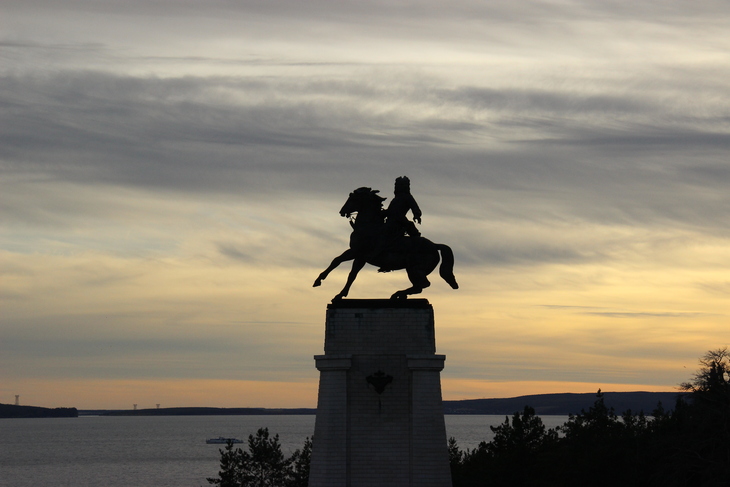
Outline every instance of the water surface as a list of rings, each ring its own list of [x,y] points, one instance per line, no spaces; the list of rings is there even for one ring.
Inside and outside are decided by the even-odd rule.
[[[0,485],[16,487],[197,487],[208,485],[206,478],[217,476],[220,445],[206,445],[205,439],[219,436],[236,437],[245,440],[260,427],[268,427],[272,435],[278,433],[284,452],[288,455],[303,445],[305,438],[313,435],[315,416],[168,416],[49,418],[27,419],[0,419]],[[506,416],[476,415],[446,415],[447,436],[456,438],[461,449],[476,447],[480,441],[488,441],[493,437],[489,426],[501,424]],[[567,416],[544,416],[543,421],[549,428],[567,421]]]

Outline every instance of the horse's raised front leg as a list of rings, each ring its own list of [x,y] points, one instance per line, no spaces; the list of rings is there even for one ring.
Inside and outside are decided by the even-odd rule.
[[[317,287],[321,285],[322,281],[328,276],[330,272],[344,262],[354,259],[354,254],[352,249],[348,249],[340,255],[338,257],[334,258],[329,267],[322,272],[314,282],[313,287]]]
[[[359,272],[364,266],[366,264],[366,260],[362,258],[356,258],[353,262],[351,271],[350,272],[346,283],[341,292],[333,298],[333,302],[339,300],[347,296],[349,292],[351,286],[355,280]]]

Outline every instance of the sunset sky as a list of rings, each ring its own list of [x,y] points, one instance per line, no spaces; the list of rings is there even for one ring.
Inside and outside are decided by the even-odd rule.
[[[352,189],[369,185],[391,200],[394,178],[407,174],[423,213],[422,235],[453,247],[460,290],[454,291],[435,274],[423,295],[435,306],[437,351],[447,356],[441,382],[445,400],[558,392],[671,391],[692,376],[701,354],[730,344],[730,7],[727,1],[596,1],[106,0],[3,0],[0,18],[0,402],[52,407],[109,408],[196,406],[243,407],[315,407],[318,379],[312,356],[323,352],[325,306],[342,287],[349,265],[337,270],[317,289],[313,279],[347,246],[350,225],[337,213]],[[367,265],[353,287],[351,298],[382,298],[409,285],[404,272],[383,275]]]

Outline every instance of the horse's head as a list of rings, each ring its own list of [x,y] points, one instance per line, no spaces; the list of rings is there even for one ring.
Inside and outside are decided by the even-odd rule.
[[[368,187],[361,187],[352,192],[340,211],[340,215],[349,218],[351,214],[369,210],[373,210],[380,211],[382,208],[382,202],[387,199],[378,195],[379,190],[373,190]]]

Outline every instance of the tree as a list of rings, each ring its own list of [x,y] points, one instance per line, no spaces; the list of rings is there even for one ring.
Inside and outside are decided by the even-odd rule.
[[[722,397],[727,397],[730,384],[730,353],[726,347],[715,350],[710,350],[699,360],[700,368],[695,374],[692,381],[680,384],[680,389],[687,391],[699,396],[707,396],[712,394]]]
[[[644,459],[643,443],[648,427],[648,422],[642,411],[637,416],[629,410],[618,416],[614,409],[606,406],[604,395],[599,388],[595,403],[587,411],[583,410],[577,415],[569,415],[569,421],[559,428],[563,435],[559,456],[564,471],[560,473],[566,485],[581,485],[585,478],[592,478],[592,485],[598,486],[629,485],[642,485],[643,474],[646,470]]]
[[[528,486],[540,485],[546,467],[541,460],[545,457],[546,450],[555,445],[558,439],[558,432],[552,429],[547,430],[540,417],[536,415],[534,408],[526,405],[521,413],[515,412],[510,422],[509,418],[505,418],[504,424],[489,427],[495,435],[491,442],[486,445],[486,450],[493,460],[496,468],[495,485],[513,486],[518,485]]]
[[[704,485],[722,485],[730,476],[730,354],[726,347],[715,350],[710,350],[699,360],[700,368],[695,374],[692,381],[681,384],[680,388],[689,392],[688,404],[679,420],[678,429],[682,439],[681,447],[687,472],[696,480]]]
[[[309,463],[311,455],[311,441],[308,437],[302,450],[296,450],[291,457],[286,458],[282,452],[278,434],[271,438],[267,428],[260,428],[255,435],[249,435],[247,452],[239,448],[234,449],[231,441],[227,444],[225,450],[220,450],[221,455],[219,477],[207,479],[210,484],[217,485],[221,487],[307,487],[309,472]]]
[[[462,481],[464,465],[464,454],[459,447],[455,438],[451,436],[448,440],[447,446],[449,458],[450,469],[453,486],[463,485]]]
[[[278,434],[270,439],[268,428],[262,428],[257,431],[256,436],[250,435],[248,440],[249,452],[243,452],[243,462],[244,466],[243,473],[244,487],[279,487],[285,485],[288,479],[291,460],[285,458],[280,446]]]
[[[516,411],[511,419],[507,416],[503,424],[489,427],[495,435],[491,442],[482,442],[473,450],[461,451],[453,438],[449,440],[448,448],[454,487],[470,487],[507,486],[511,487],[545,485],[540,482],[544,475],[546,466],[542,459],[549,457],[544,453],[554,446],[558,439],[557,430],[547,430],[533,408],[526,406],[522,413]]]
[[[557,432],[546,429],[540,417],[535,414],[535,410],[529,406],[525,406],[522,413],[516,412],[513,416],[510,424],[509,417],[499,426],[489,426],[495,435],[493,439],[487,446],[487,450],[495,457],[518,457],[524,459],[533,456],[543,445],[546,440],[557,439]]]
[[[243,451],[239,448],[233,449],[233,440],[229,440],[224,450],[218,450],[221,453],[219,478],[206,478],[209,483],[221,487],[238,487],[243,485],[242,469],[243,465]]]
[[[307,436],[302,450],[296,450],[291,457],[291,474],[287,487],[307,487],[309,478],[312,447],[312,440]]]
[[[589,444],[601,439],[605,439],[616,434],[622,427],[614,408],[608,408],[605,404],[604,399],[604,395],[599,388],[596,396],[597,398],[593,405],[587,411],[581,410],[580,414],[575,415],[569,414],[569,420],[559,429],[564,433],[566,438],[579,440],[584,443]]]

